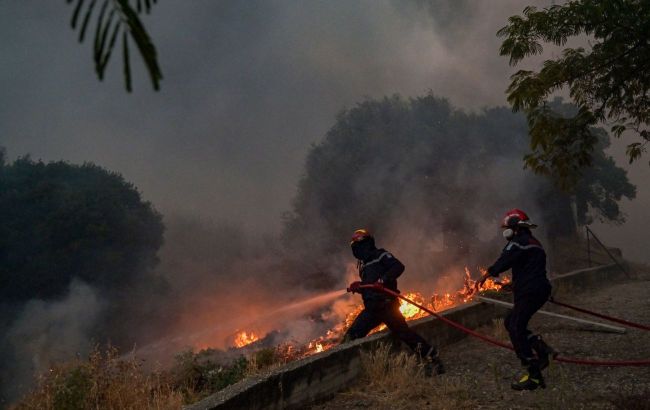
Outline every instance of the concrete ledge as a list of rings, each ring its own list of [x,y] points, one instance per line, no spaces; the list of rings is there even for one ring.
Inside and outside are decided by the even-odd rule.
[[[394,339],[388,332],[383,332],[342,345],[304,359],[293,362],[272,371],[263,377],[249,378],[224,389],[186,408],[190,410],[261,409],[276,409],[297,408],[328,397],[349,385],[361,372],[360,349],[368,349],[380,342],[390,342]],[[610,281],[626,277],[617,265],[608,265],[599,267],[579,270],[552,278],[553,285],[556,290],[569,290],[575,293],[588,288],[605,285]],[[469,328],[473,329],[489,323],[495,318],[506,316],[507,309],[493,305],[473,302],[445,311],[444,316]],[[410,327],[436,346],[444,346],[455,342],[466,336],[464,333],[432,317],[427,317],[409,323]]]
[[[553,288],[553,294],[573,292],[579,292],[586,289],[591,289],[608,285],[610,281],[626,279],[628,275],[622,271],[618,265],[613,264],[602,266],[578,270],[566,274],[562,274],[552,278]]]

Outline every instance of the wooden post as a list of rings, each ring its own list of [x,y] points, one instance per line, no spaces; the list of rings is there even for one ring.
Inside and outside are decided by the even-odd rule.
[[[590,239],[590,234],[589,229],[586,225],[585,228],[585,229],[587,240],[587,244],[588,262],[588,266],[590,267],[592,266],[591,261]]]
[[[608,255],[621,270],[628,278],[630,277],[627,271],[618,261],[611,253],[595,234],[588,226],[587,228],[591,235],[594,239],[605,251]]]

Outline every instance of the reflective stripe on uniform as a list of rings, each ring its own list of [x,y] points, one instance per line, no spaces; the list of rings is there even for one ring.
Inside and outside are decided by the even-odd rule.
[[[371,261],[364,263],[363,266],[364,268],[370,265],[377,263],[385,256],[390,256],[392,255],[388,252],[383,252],[379,257]]]
[[[534,244],[526,245],[522,245],[516,242],[511,242],[507,245],[506,250],[510,250],[511,249],[513,245],[521,249],[525,250],[534,248],[543,249],[543,247],[539,245]]]

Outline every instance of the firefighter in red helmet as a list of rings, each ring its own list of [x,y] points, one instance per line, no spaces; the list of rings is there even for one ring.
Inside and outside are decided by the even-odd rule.
[[[364,304],[364,309],[355,319],[344,338],[344,342],[364,337],[373,329],[383,323],[414,351],[418,354],[424,366],[425,374],[430,375],[444,373],[445,370],[435,348],[428,343],[419,335],[409,328],[404,317],[399,309],[399,300],[394,297],[373,289],[361,289],[360,285],[371,284],[378,284],[398,293],[397,279],[405,269],[403,264],[388,251],[376,248],[373,236],[366,229],[360,229],[354,232],[350,243],[353,255],[358,261],[358,268],[361,281],[354,282],[349,286],[349,291],[361,293]]]
[[[547,301],[551,292],[551,285],[546,274],[546,254],[542,245],[533,235],[531,229],[538,227],[531,222],[527,214],[519,209],[512,209],[505,214],[502,224],[504,238],[508,241],[499,258],[487,271],[477,284],[481,284],[490,276],[496,277],[501,273],[511,269],[512,273],[512,285],[514,297],[514,305],[504,322],[516,353],[522,364],[527,368],[527,372],[518,380],[511,385],[514,390],[533,390],[539,387],[545,388],[545,383],[541,371],[549,365],[549,356],[553,354],[553,350],[543,341],[540,335],[534,334],[527,328],[529,320]]]

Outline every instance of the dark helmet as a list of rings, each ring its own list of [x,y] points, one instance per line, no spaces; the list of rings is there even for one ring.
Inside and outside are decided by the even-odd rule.
[[[354,233],[351,239],[350,245],[351,245],[352,252],[355,258],[361,261],[365,261],[372,257],[374,251],[376,250],[374,238],[366,229],[357,229]]]

